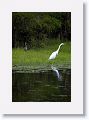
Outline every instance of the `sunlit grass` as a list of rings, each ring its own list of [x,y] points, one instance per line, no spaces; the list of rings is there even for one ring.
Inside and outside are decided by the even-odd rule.
[[[56,51],[60,43],[56,42],[52,43],[54,44],[47,44],[49,45],[43,48],[35,49],[31,49],[27,51],[23,51],[25,50],[22,48],[16,48],[16,49],[14,48],[12,52],[12,63],[13,65],[17,65],[18,67],[18,65],[23,66],[43,66],[41,65],[46,66],[50,64],[54,64],[56,65],[63,64],[70,64],[71,58],[71,43],[69,42],[64,43],[65,45],[61,47],[61,48],[58,55],[54,60],[50,61],[48,59],[52,52]]]

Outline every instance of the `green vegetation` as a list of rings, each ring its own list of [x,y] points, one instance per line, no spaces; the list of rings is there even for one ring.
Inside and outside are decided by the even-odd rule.
[[[61,65],[63,66],[61,67],[70,65],[71,57],[70,50],[71,52],[71,44],[70,42],[66,42],[64,43],[65,45],[61,47],[61,48],[57,57],[53,60],[49,61],[48,59],[52,52],[56,50],[57,50],[58,47],[60,43],[57,40],[55,43],[55,39],[54,41],[50,41],[52,42],[47,44],[49,45],[44,48],[30,49],[26,51],[22,48],[13,48],[12,58],[13,68],[14,69],[18,70],[19,69],[24,69],[28,68],[29,69],[44,68],[50,67],[51,64],[53,64],[58,67],[60,67]]]
[[[13,12],[12,15],[12,50],[13,48],[12,56],[12,60],[13,70],[25,70],[38,69],[36,70],[43,69],[49,69],[52,63],[53,65],[54,63],[55,67],[69,67],[71,62],[71,39],[71,13],[69,12]],[[59,44],[63,42],[65,45],[61,47],[59,54],[54,60],[50,61],[48,59],[51,54],[58,49]]]
[[[28,49],[35,48],[40,48],[45,47],[47,43],[49,40],[54,38],[57,39],[57,38],[61,40],[59,41],[71,41],[71,13],[69,12],[13,12],[12,15],[12,41],[13,39],[12,46],[13,48],[24,47],[26,42],[27,46]]]
[[[71,64],[71,12],[13,12],[12,15],[12,80],[12,88],[13,96],[12,101],[25,102],[34,101],[38,102],[45,101],[56,102],[58,101],[67,102],[71,101],[71,68],[70,70]],[[49,60],[50,55],[55,51],[57,51],[58,50],[59,50],[59,54],[56,52],[56,54],[58,54],[54,60]],[[61,46],[60,50],[58,49],[60,44],[61,43],[65,44]],[[57,71],[54,73],[55,69]],[[23,74],[18,74],[18,73],[22,73]],[[67,89],[64,88],[66,87]]]

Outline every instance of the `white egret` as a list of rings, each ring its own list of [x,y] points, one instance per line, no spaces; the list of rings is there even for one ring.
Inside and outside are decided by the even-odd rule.
[[[55,51],[50,55],[49,60],[55,59],[56,55],[57,56],[61,46],[65,44],[63,43],[61,43],[56,51]]]

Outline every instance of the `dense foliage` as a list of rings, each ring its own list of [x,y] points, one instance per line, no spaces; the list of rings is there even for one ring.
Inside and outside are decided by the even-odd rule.
[[[33,48],[39,47],[43,47],[47,45],[49,40],[53,39],[54,38],[59,39],[59,41],[66,41],[71,40],[71,13],[69,12],[35,12],[37,13],[29,12],[13,12],[12,15],[12,47],[14,47],[14,48],[27,46],[28,49]]]

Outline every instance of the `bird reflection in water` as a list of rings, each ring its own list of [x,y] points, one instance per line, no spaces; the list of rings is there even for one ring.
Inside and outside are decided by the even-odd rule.
[[[62,80],[62,77],[56,67],[52,66],[51,67],[51,68],[54,72],[57,77],[58,80]]]

